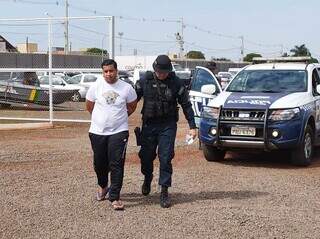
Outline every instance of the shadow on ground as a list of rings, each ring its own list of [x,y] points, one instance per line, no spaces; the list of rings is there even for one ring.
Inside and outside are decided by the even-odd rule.
[[[305,169],[306,167],[293,166],[290,161],[290,157],[288,152],[283,152],[279,151],[273,152],[256,152],[254,151],[249,153],[247,152],[228,152],[224,160],[215,163],[219,163],[234,166],[253,167],[275,168],[280,169]],[[306,168],[315,168],[320,167],[320,148],[316,148],[312,163]]]
[[[187,193],[170,193],[172,204],[175,205],[189,203],[193,203],[201,201],[212,200],[226,199],[228,198],[234,200],[240,200],[259,197],[268,195],[270,193],[255,191],[249,191],[245,190],[243,191],[221,191],[207,192],[207,191]],[[148,196],[144,196],[139,193],[125,193],[120,196],[126,202],[126,208],[139,206],[146,205],[159,204],[159,200],[160,194],[158,193],[152,193]]]

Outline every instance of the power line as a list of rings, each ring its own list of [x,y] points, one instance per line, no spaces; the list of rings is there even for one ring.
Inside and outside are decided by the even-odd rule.
[[[176,41],[162,41],[148,40],[136,39],[132,38],[122,37],[123,40],[133,41],[147,43],[172,43]],[[94,33],[96,34],[105,36],[109,36],[109,34],[107,34],[100,32],[96,31],[86,28],[78,26],[73,24],[68,24],[72,27],[88,32]],[[119,35],[114,37],[120,39]]]
[[[271,47],[269,48],[278,47],[282,47],[282,44],[267,44],[257,43],[250,40],[247,40],[246,38],[246,43],[247,43],[258,46],[263,47]]]
[[[70,24],[68,25],[74,28],[75,28],[88,32],[94,33],[98,35],[109,36],[109,34],[107,34],[93,30],[86,28],[78,26],[73,24]]]
[[[201,32],[217,36],[231,39],[237,39],[238,41],[239,37],[230,35],[224,34],[209,30],[205,29],[202,28],[195,25],[188,24],[184,24],[185,27],[188,27]]]
[[[28,32],[1,32],[1,34],[9,34],[24,35],[47,35],[47,33],[46,33],[35,32],[37,33],[33,32],[34,33]]]
[[[236,50],[240,49],[237,47],[222,49],[218,49],[210,48],[203,46],[193,43],[186,42],[187,45],[198,47],[198,48],[208,50],[206,51],[217,52],[230,51]]]
[[[194,25],[182,22],[184,21],[180,19],[176,19],[160,18],[158,19],[141,17],[141,18],[126,16],[114,16],[121,20],[137,21],[142,22],[149,22],[172,23],[182,23],[182,28],[188,28],[204,33],[219,37],[232,39],[237,40],[241,40],[241,37],[238,36],[225,34],[210,30]],[[25,0],[10,0],[16,3],[17,2],[29,4],[40,4],[51,5],[64,6],[62,1],[47,1]],[[105,13],[95,10],[84,8],[82,8],[72,4],[67,4],[70,8],[81,11],[88,12],[95,14],[99,13],[100,14],[105,15]],[[265,44],[259,43],[246,39],[246,43],[254,45],[261,47],[280,47],[280,44]],[[149,43],[147,42],[168,43],[170,42],[166,41],[153,41],[137,39],[129,38],[123,38],[124,40],[142,42]],[[242,48],[241,46],[242,52],[244,48],[242,42]],[[103,34],[102,32],[98,34]],[[206,47],[201,48],[206,49]],[[242,40],[243,43],[243,37]],[[92,32],[94,31],[89,31]],[[120,37],[115,37],[118,38]],[[233,49],[235,48],[230,48]]]
[[[48,26],[48,24],[46,23],[33,23],[23,24],[25,23],[21,24],[14,24],[0,23],[0,26],[5,26],[20,27],[27,27],[31,26],[29,27],[38,26]],[[60,23],[52,23],[52,25],[58,25],[62,23]]]
[[[26,0],[6,0],[8,1],[16,3],[17,2],[25,3],[29,4],[44,5],[59,5],[59,1],[42,1]]]

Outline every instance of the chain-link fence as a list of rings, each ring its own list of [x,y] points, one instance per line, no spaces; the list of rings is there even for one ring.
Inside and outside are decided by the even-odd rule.
[[[89,122],[90,118],[85,109],[85,95],[91,85],[98,79],[102,77],[100,65],[102,60],[114,56],[114,17],[104,16],[99,17],[42,18],[30,19],[0,19],[0,27],[13,28],[12,32],[29,34],[24,43],[18,43],[19,37],[15,38],[16,42],[10,42],[5,36],[1,36],[3,49],[1,50],[12,53],[0,53],[0,120],[13,121],[56,121]],[[81,34],[82,29],[86,34]]]

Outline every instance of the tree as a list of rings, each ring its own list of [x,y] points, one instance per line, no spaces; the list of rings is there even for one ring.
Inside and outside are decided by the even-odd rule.
[[[187,58],[192,59],[205,59],[205,58],[204,54],[200,51],[189,51],[186,55]]]
[[[300,45],[295,45],[294,48],[289,51],[292,53],[294,54],[292,56],[296,57],[299,56],[311,56],[311,54],[309,50],[305,45],[306,44],[301,44],[303,45],[298,46]]]
[[[318,59],[312,57],[312,60],[311,58],[310,63],[319,63]]]
[[[243,59],[244,62],[252,62],[254,57],[262,57],[262,55],[257,53],[250,53],[246,55]]]
[[[102,54],[102,50],[103,51],[103,55],[107,55],[108,54],[107,50],[105,50],[98,48],[89,48],[85,51],[88,53],[100,55]]]
[[[310,52],[308,48],[304,45],[306,44],[301,44],[303,45],[298,46],[300,45],[293,46],[295,47],[289,51],[294,54],[291,55],[295,57],[302,56],[310,56],[311,58],[310,63],[318,63],[318,60],[317,59],[312,57]]]

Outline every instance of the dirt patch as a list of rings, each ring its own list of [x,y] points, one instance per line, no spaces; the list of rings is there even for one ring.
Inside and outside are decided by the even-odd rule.
[[[318,151],[314,164],[307,168],[298,168],[290,166],[289,162],[280,155],[229,153],[224,161],[217,163],[206,162],[196,143],[190,146],[185,146],[184,139],[188,129],[186,121],[182,119],[178,127],[174,165],[173,186],[170,190],[173,206],[167,210],[159,207],[159,193],[157,185],[158,168],[153,182],[151,196],[143,197],[140,192],[142,177],[137,153],[139,149],[135,144],[132,129],[141,122],[139,113],[135,113],[130,120],[130,130],[131,134],[126,162],[122,198],[126,206],[125,212],[114,212],[106,201],[99,203],[94,200],[96,181],[92,166],[92,154],[88,137],[89,124],[56,124],[54,129],[42,130],[2,131],[0,139],[0,212],[0,238],[183,238],[320,238],[319,188],[320,182],[320,156]]]

